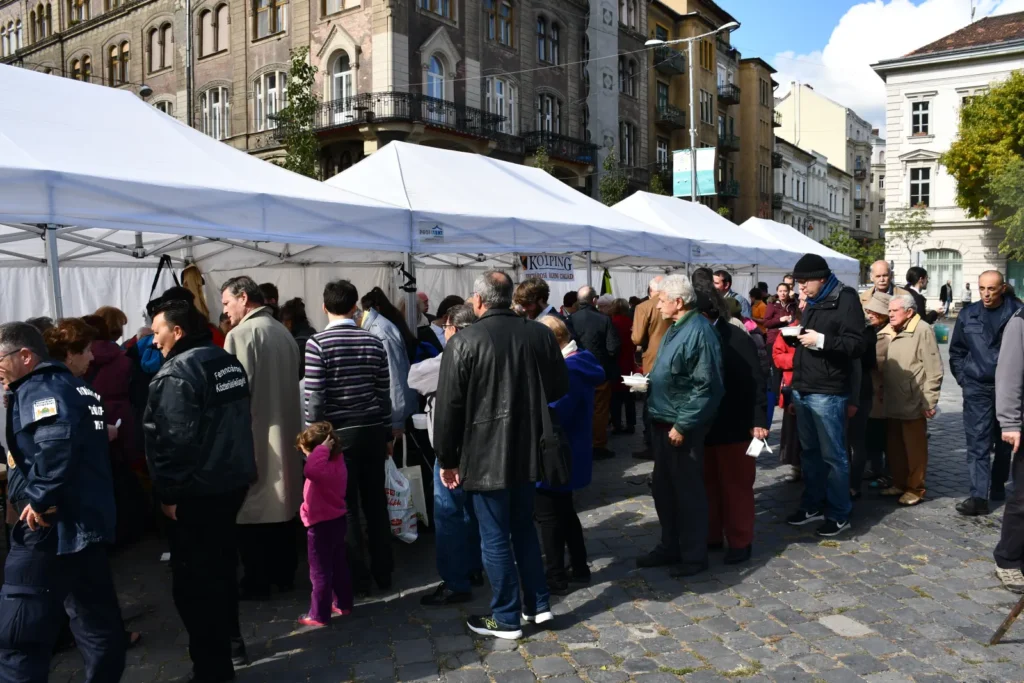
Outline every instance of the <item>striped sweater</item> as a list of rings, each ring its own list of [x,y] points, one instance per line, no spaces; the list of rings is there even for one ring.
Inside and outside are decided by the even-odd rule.
[[[360,426],[391,425],[390,377],[386,352],[381,341],[372,334],[353,325],[336,323],[308,339],[305,349],[305,383],[304,392],[305,420],[307,425],[319,421],[328,421],[337,429]]]

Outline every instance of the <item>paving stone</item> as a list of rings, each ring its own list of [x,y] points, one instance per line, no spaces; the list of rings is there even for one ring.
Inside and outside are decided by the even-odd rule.
[[[658,656],[655,659],[661,669],[670,669],[674,671],[689,670],[694,670],[699,669],[705,666],[704,662],[688,652],[678,652]]]
[[[625,671],[633,674],[657,671],[659,668],[658,664],[652,659],[644,657],[625,659],[620,666]]]
[[[587,678],[593,683],[623,683],[629,679],[629,675],[624,672],[616,670],[604,670],[599,668],[593,669],[587,671]]]
[[[402,641],[401,645],[395,647],[395,660],[398,666],[415,663],[433,661],[434,655],[432,643],[427,639]]]
[[[526,661],[520,653],[516,652],[498,652],[487,655],[483,661],[484,665],[488,670],[498,672],[509,671],[515,669],[520,669],[526,667]]]
[[[359,680],[376,679],[390,679],[394,677],[395,668],[394,661],[390,658],[360,663],[354,666],[354,677]]]
[[[573,651],[572,657],[579,667],[586,668],[608,666],[612,666],[615,660],[607,652],[602,649],[596,648],[586,648]],[[529,653],[533,654],[532,649]]]
[[[497,673],[493,676],[495,683],[533,683],[536,679],[535,675],[530,671],[523,668],[518,670],[508,671]]]
[[[858,637],[876,633],[864,624],[841,614],[838,615],[831,615],[818,619],[819,623],[832,630],[839,635],[845,637]]]
[[[871,656],[866,654],[852,654],[840,656],[840,661],[847,667],[860,675],[876,673],[887,670],[888,666]]]
[[[791,631],[785,626],[774,621],[766,620],[765,621],[755,622],[747,625],[744,629],[762,638],[766,638],[774,636],[788,635]]]
[[[433,663],[416,663],[397,668],[397,676],[399,681],[406,682],[433,681],[439,680],[440,677],[437,665]]]
[[[445,676],[448,683],[489,683],[489,679],[485,671],[481,669],[463,669],[459,670],[446,672]]]
[[[568,675],[575,674],[575,670],[564,658],[557,656],[550,656],[535,659],[530,662],[530,666],[539,678]]]
[[[678,679],[676,676],[669,673],[656,672],[652,673],[641,674],[634,677],[635,683],[678,683]]]
[[[434,639],[434,645],[437,652],[444,653],[458,652],[473,649],[473,640],[468,636],[445,636]]]

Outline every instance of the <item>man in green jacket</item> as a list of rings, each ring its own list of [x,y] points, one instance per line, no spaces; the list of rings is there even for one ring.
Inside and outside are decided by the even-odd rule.
[[[649,375],[649,412],[653,428],[652,448],[654,455],[653,494],[662,532],[661,542],[651,553],[637,559],[640,568],[675,565],[670,575],[677,577],[691,576],[707,569],[708,510],[703,477],[703,452],[705,435],[715,416],[724,392],[720,341],[714,329],[696,309],[696,297],[689,278],[681,273],[665,278],[660,292],[659,313],[672,323],[662,339],[654,366]]]

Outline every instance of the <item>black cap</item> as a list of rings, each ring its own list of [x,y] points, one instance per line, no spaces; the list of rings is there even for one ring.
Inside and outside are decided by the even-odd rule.
[[[808,253],[801,257],[796,264],[794,268],[793,275],[794,279],[800,280],[819,279],[828,279],[832,273],[825,259],[817,254]]]

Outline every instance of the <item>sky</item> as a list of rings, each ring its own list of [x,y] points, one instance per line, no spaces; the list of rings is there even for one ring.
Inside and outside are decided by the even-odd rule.
[[[745,57],[762,57],[776,69],[777,96],[785,95],[793,81],[810,84],[818,91],[853,110],[884,131],[884,83],[869,66],[875,62],[901,56],[969,24],[972,0],[716,0],[742,24],[732,35],[732,42]],[[973,0],[976,20],[990,15],[1024,11],[1024,0]]]

